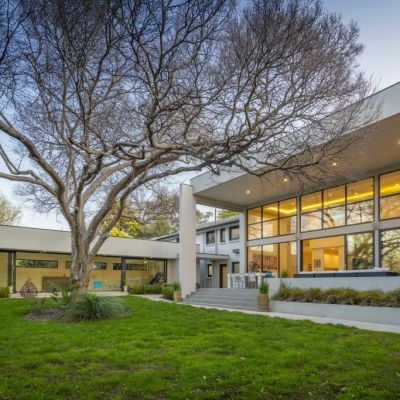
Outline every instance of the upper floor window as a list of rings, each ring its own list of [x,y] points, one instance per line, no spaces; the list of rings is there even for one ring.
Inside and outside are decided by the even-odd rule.
[[[379,184],[380,190],[380,219],[385,219],[400,218],[400,171],[396,171],[394,172],[388,173],[380,176]]]
[[[229,228],[229,240],[231,241],[238,240],[240,235],[239,226],[234,226]]]
[[[294,233],[296,232],[297,220],[297,205],[296,198],[292,198],[283,201],[266,205],[248,210],[248,240],[251,240],[277,236],[278,234],[283,235]]]
[[[373,200],[374,190],[374,185],[373,178],[369,178],[361,181],[335,187],[301,196],[301,230],[302,232],[362,223],[373,221],[374,217],[374,204]]]
[[[222,243],[226,241],[226,230],[227,229],[223,228],[221,229],[220,230],[220,242]]]
[[[215,242],[215,231],[210,231],[206,232],[206,243],[207,245],[212,244],[216,243]]]
[[[28,268],[58,268],[58,261],[56,260],[41,260],[21,259],[17,259],[16,261],[16,265],[17,267]]]

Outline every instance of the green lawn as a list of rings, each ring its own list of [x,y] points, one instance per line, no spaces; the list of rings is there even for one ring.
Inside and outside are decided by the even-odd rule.
[[[400,335],[371,332],[337,326],[319,325],[306,321],[292,321],[154,302],[138,298],[127,297],[123,299],[134,310],[131,317],[111,321],[67,324],[51,322],[26,321],[23,317],[29,308],[25,300],[0,300],[0,399],[286,399],[400,399]]]

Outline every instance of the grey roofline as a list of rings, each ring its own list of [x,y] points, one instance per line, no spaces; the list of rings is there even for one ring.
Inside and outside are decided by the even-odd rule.
[[[231,217],[219,221],[213,222],[209,222],[202,224],[197,225],[196,228],[196,233],[209,230],[212,228],[218,228],[223,226],[227,226],[232,224],[239,223],[239,216]],[[179,231],[173,233],[155,238],[155,240],[159,240],[166,239],[175,238],[179,237]]]

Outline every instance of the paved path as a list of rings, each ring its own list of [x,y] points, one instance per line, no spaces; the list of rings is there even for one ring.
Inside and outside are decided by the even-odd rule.
[[[260,315],[273,318],[275,317],[293,320],[307,320],[321,324],[330,324],[347,326],[365,330],[387,332],[396,333],[400,333],[400,326],[396,325],[379,324],[357,321],[320,317],[310,316],[297,314],[293,314],[272,312],[250,311],[208,306],[180,303],[175,304],[200,308],[215,309],[233,312],[239,312],[247,314]],[[140,297],[155,301],[167,302],[170,303],[171,301],[162,298],[161,295],[136,295]]]

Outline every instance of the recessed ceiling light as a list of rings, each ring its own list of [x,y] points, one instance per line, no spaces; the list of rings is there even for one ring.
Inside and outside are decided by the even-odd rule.
[[[396,183],[395,186],[399,186],[400,184],[398,183]]]
[[[400,138],[397,143],[398,143],[399,146],[400,144]]]
[[[337,164],[338,163],[334,162],[333,161],[332,166],[337,166]]]
[[[286,178],[284,178],[283,181],[286,182],[289,180]]]
[[[250,190],[246,190],[246,194],[250,194],[252,192]]]

